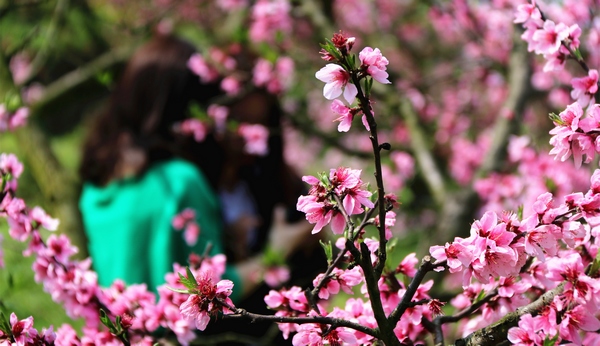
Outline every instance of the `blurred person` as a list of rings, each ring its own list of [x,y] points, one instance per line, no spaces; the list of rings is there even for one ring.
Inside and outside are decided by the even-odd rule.
[[[234,99],[228,106],[230,120],[242,124],[259,124],[269,129],[266,155],[248,154],[244,149],[244,142],[239,134],[229,131],[216,136],[223,149],[223,164],[220,169],[218,189],[224,217],[225,246],[228,260],[238,263],[261,254],[268,245],[269,234],[279,227],[273,217],[273,211],[279,206],[284,206],[285,216],[285,221],[290,224],[305,225],[309,231],[313,227],[304,220],[305,215],[296,209],[296,203],[300,195],[306,193],[305,185],[285,161],[283,153],[284,146],[281,123],[283,112],[276,96],[261,88],[251,90]],[[307,234],[302,245],[296,248],[288,259],[290,274],[286,286],[310,287],[316,275],[326,270],[327,260],[322,249],[318,243],[320,236]],[[260,338],[271,328],[277,329],[275,324],[267,322],[249,322],[245,320],[224,320],[208,326],[207,333],[222,333],[233,331],[239,335]],[[273,314],[266,306],[264,298],[272,288],[263,282],[256,291],[239,302],[238,306],[254,313]],[[291,345],[291,339],[285,341],[278,332],[277,338],[269,341],[269,345]],[[249,343],[241,342],[226,342],[221,345],[243,345]],[[210,163],[217,158],[201,160]],[[216,169],[214,165],[205,169]],[[205,152],[214,155],[216,151]]]
[[[173,262],[185,265],[191,253],[203,254],[209,243],[211,255],[224,253],[223,218],[217,192],[223,184],[227,157],[227,146],[210,133],[201,144],[178,135],[174,129],[176,125],[185,119],[190,102],[205,104],[217,93],[217,86],[203,84],[187,69],[187,61],[195,51],[191,45],[171,36],[159,35],[137,50],[127,65],[122,77],[111,94],[107,108],[99,115],[84,144],[80,175],[84,183],[79,203],[91,257],[101,286],[108,286],[116,279],[122,279],[128,284],[146,283],[151,291],[165,282],[164,275],[173,270]],[[272,173],[263,172],[257,182],[248,185],[259,195],[255,200],[259,218],[250,223],[258,229],[256,245],[249,248],[248,254],[228,264],[224,277],[233,281],[235,285],[232,299],[237,303],[243,297],[249,297],[262,283],[255,275],[265,271],[261,251],[266,244],[286,257],[292,255],[309,234],[310,226],[305,222],[290,223],[274,206],[285,201],[277,194],[260,192]],[[172,225],[173,218],[187,208],[193,209],[200,231],[196,244],[189,247],[180,232],[175,232]],[[281,184],[285,185],[286,178],[281,177]],[[279,152],[274,142],[273,152]]]

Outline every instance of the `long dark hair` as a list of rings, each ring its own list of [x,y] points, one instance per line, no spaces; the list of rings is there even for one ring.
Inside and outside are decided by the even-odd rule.
[[[111,94],[106,109],[99,115],[84,144],[83,156],[79,172],[82,180],[102,186],[111,181],[115,174],[124,147],[123,134],[129,139],[129,145],[141,150],[145,155],[145,162],[139,174],[156,162],[178,156],[186,158],[193,155],[185,148],[191,145],[175,135],[172,126],[186,117],[186,111],[191,101],[204,103],[218,92],[218,87],[201,83],[198,77],[187,68],[187,61],[195,51],[194,47],[188,43],[171,36],[158,35],[137,50],[128,63],[121,78]]]
[[[277,97],[263,89],[255,89],[249,93],[249,96],[258,96],[267,104],[266,125],[271,131],[268,141],[269,151],[266,156],[256,158],[253,163],[241,168],[240,178],[246,182],[249,187],[256,202],[263,224],[259,231],[257,245],[252,251],[256,253],[262,250],[262,246],[265,244],[271,222],[273,210],[276,204],[283,204],[288,210],[287,217],[290,222],[296,221],[305,216],[296,211],[296,202],[299,196],[303,192],[304,186],[300,178],[284,160],[284,143],[281,123],[284,114]]]

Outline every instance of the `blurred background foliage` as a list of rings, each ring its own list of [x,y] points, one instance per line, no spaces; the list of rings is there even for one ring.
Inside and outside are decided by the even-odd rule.
[[[272,1],[289,4],[290,29],[283,27],[271,39],[255,40],[250,35],[251,6],[262,1],[126,0],[0,0],[0,103],[8,104],[16,98],[30,107],[29,124],[13,133],[0,133],[0,152],[14,152],[25,165],[25,171],[19,182],[19,193],[31,206],[39,205],[61,221],[60,231],[67,233],[80,250],[80,258],[87,256],[76,203],[81,185],[77,175],[82,140],[89,128],[90,120],[98,112],[131,53],[157,30],[171,31],[189,40],[206,54],[213,46],[226,51],[237,45],[250,47],[254,54],[272,62],[285,55],[293,59],[295,66],[294,76],[286,76],[292,83],[280,97],[287,116],[285,129],[295,166],[301,174],[311,174],[341,165],[364,169],[363,177],[369,180],[373,172],[368,138],[357,119],[349,134],[340,134],[335,129],[334,116],[322,94],[323,84],[313,76],[324,64],[319,55],[319,43],[341,29],[357,37],[357,51],[366,46],[379,47],[389,60],[391,86],[374,85],[374,107],[383,140],[391,143],[393,150],[409,154],[413,159],[410,169],[415,173],[404,177],[391,158],[383,158],[389,169],[389,191],[397,194],[402,204],[396,231],[401,238],[390,262],[395,263],[408,252],[416,251],[419,258],[427,254],[427,246],[444,242],[468,230],[482,203],[472,182],[494,172],[507,173],[516,171],[515,165],[507,165],[506,150],[510,134],[528,134],[535,146],[547,153],[548,111],[559,111],[564,103],[545,104],[549,88],[532,90],[530,83],[534,63],[519,38],[511,19],[516,1],[422,1],[418,0],[336,1],[332,0]],[[5,237],[6,268],[0,271],[0,309],[6,312],[14,311],[21,317],[36,315],[36,326],[58,325],[67,319],[33,281],[30,261],[21,257],[22,245]],[[463,182],[452,166],[456,154],[463,155],[464,170],[470,171]],[[474,148],[486,146],[486,154],[468,152],[454,146],[460,139]],[[26,71],[17,78],[10,68],[19,61],[26,61]],[[552,81],[552,89],[566,91],[571,86]],[[6,234],[6,224],[1,220],[0,229]],[[548,190],[555,184],[548,178]]]

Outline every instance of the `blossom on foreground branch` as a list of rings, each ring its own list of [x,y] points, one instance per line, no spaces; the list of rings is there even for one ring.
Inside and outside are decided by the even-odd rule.
[[[190,294],[185,302],[181,304],[180,309],[183,316],[194,321],[198,330],[204,330],[212,317],[216,317],[220,313],[233,313],[228,307],[232,307],[233,303],[229,297],[232,293],[233,283],[229,280],[221,280],[214,285],[210,274],[204,273],[202,277],[197,281],[192,272],[188,269],[187,278],[180,274],[180,280],[188,289],[185,293]]]
[[[360,178],[361,171],[343,167],[336,169],[331,169],[328,178],[324,176],[319,179],[313,176],[304,176],[302,180],[311,185],[309,195],[299,197],[297,205],[298,210],[306,213],[306,218],[310,223],[315,224],[312,233],[317,233],[325,226],[331,222],[332,230],[334,234],[342,234],[345,228],[346,222],[343,214],[352,215],[363,213],[364,209],[361,206],[373,209],[374,205],[370,200],[371,192],[364,190],[364,184]],[[342,201],[342,205],[339,205],[333,195],[336,195]]]
[[[480,220],[476,220],[471,228],[471,236],[467,238],[458,238],[444,246],[434,246],[429,250],[434,258],[447,261],[450,272],[462,272],[465,292],[473,287],[472,279],[475,278],[483,284],[498,285],[498,294],[501,298],[509,289],[524,298],[522,294],[552,290],[564,282],[564,290],[534,318],[529,317],[509,334],[511,341],[519,344],[538,345],[540,340],[552,339],[556,343],[566,340],[581,345],[579,330],[591,332],[600,329],[600,322],[595,316],[600,298],[600,281],[598,277],[599,260],[589,256],[598,252],[598,223],[600,215],[600,170],[596,170],[591,180],[591,187],[588,192],[568,195],[563,203],[555,206],[551,193],[542,194],[534,205],[534,214],[522,219],[513,214],[505,214],[499,217],[493,212],[486,213]],[[512,311],[523,304],[512,297],[508,311]],[[595,334],[587,334],[587,340],[596,340],[599,336]],[[586,257],[577,251],[581,248],[585,249]],[[535,337],[543,334],[545,338]]]

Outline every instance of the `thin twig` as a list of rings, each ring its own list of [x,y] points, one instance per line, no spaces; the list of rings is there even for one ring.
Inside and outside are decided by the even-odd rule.
[[[98,73],[118,64],[123,63],[130,57],[133,51],[133,47],[128,46],[115,49],[107,52],[83,66],[76,69],[68,73],[57,79],[52,83],[45,87],[41,99],[37,101],[34,106],[37,109],[42,108],[46,105],[72,89],[76,88],[85,82],[95,77]]]
[[[30,70],[28,74],[18,86],[19,87],[27,84],[36,76],[45,65],[48,58],[51,47],[53,47],[59,26],[67,10],[69,4],[69,0],[57,0],[56,6],[53,13],[52,18],[48,27],[44,38],[42,47],[38,51],[31,63]]]
[[[434,263],[430,256],[425,256],[423,259],[421,264],[407,288],[400,302],[392,312],[388,319],[390,323],[394,326],[396,325],[408,307],[409,308],[411,306],[411,302],[419,286],[424,279],[425,275],[430,271],[440,266],[444,266],[446,262]]]
[[[442,328],[443,324],[456,322],[460,320],[469,316],[482,306],[488,302],[492,299],[497,296],[498,292],[494,290],[489,293],[483,298],[474,303],[470,306],[462,311],[454,315],[450,316],[437,316],[432,323],[435,329],[434,336],[434,342],[436,346],[444,346],[443,330]]]
[[[538,312],[545,306],[549,305],[553,300],[555,296],[560,294],[563,292],[565,283],[563,282],[553,289],[545,293],[535,301],[525,306],[519,308],[514,312],[507,315],[499,321],[475,332],[462,339],[457,340],[455,343],[456,346],[488,346],[497,345],[506,339],[508,329],[517,326],[520,317],[526,314],[530,314],[534,315]]]
[[[224,302],[225,301],[218,300],[219,303],[235,313],[231,314],[224,314],[223,319],[238,318],[250,319],[252,322],[260,320],[261,321],[269,321],[279,323],[294,323],[299,324],[314,323],[330,325],[335,328],[340,327],[345,327],[353,329],[374,337],[379,338],[380,336],[377,330],[345,319],[327,317],[323,316],[303,317],[280,316],[256,314],[249,312],[244,309],[231,306]]]

